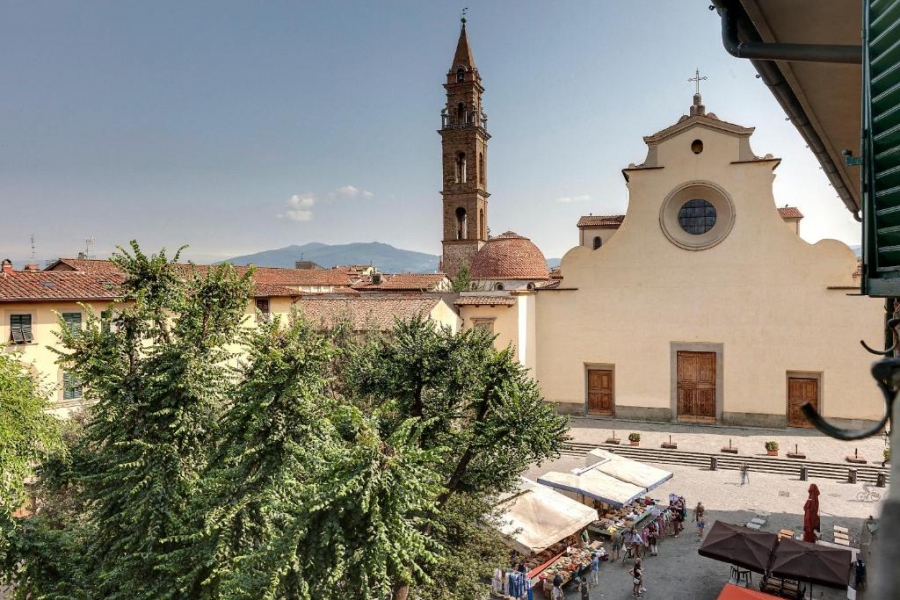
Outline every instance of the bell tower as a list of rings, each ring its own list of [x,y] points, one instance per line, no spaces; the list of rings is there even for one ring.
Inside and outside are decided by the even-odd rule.
[[[445,84],[447,103],[441,114],[441,126],[443,173],[443,252],[442,269],[449,277],[455,278],[462,266],[470,263],[475,254],[487,240],[488,193],[487,188],[487,140],[491,138],[487,131],[487,116],[482,110],[482,95],[484,90],[467,37],[465,16],[463,16],[458,44]]]

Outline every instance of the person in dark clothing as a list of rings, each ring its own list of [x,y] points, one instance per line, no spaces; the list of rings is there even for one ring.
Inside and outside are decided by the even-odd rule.
[[[859,590],[864,589],[866,584],[866,564],[859,555],[854,565],[855,582],[854,589]]]

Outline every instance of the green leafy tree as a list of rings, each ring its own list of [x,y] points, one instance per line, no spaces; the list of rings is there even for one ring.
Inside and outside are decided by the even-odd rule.
[[[493,500],[498,493],[514,488],[518,475],[530,465],[559,455],[567,430],[567,419],[557,414],[554,407],[545,402],[536,384],[516,359],[512,348],[494,349],[494,336],[475,328],[456,335],[421,318],[397,323],[391,336],[375,340],[360,350],[344,375],[349,392],[363,407],[377,407],[383,427],[391,429],[396,421],[415,418],[427,423],[419,442],[424,448],[443,447],[445,457],[439,468],[444,490],[438,500],[437,511],[426,528],[447,551],[426,575],[434,584],[411,575],[397,580],[395,598],[406,598],[414,586],[423,597],[472,598],[486,572],[486,562],[466,559],[473,556],[494,560],[500,553],[499,536],[487,540],[482,529],[450,527],[461,512],[473,524],[490,523]]]

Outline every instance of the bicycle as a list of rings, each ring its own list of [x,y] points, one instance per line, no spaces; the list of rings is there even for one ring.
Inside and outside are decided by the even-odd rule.
[[[881,497],[880,493],[872,490],[869,485],[863,485],[863,491],[859,492],[856,497],[857,501],[866,502],[875,502],[880,501]]]

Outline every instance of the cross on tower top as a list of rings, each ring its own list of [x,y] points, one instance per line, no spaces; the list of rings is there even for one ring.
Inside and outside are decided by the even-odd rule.
[[[695,72],[695,77],[687,79],[690,82],[696,82],[696,94],[700,95],[700,81],[709,79],[705,76],[701,77],[699,73],[699,68]]]
[[[461,13],[461,17],[460,21],[464,26],[467,21],[466,14],[468,7],[466,7],[462,9]]]

